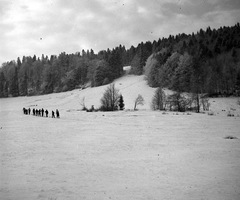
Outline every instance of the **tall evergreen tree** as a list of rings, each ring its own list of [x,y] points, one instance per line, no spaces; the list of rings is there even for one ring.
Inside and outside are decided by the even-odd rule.
[[[4,88],[4,97],[8,97],[9,93],[9,82],[7,81],[5,81]]]
[[[1,71],[0,74],[0,98],[3,97],[4,97],[4,88],[6,80],[5,79],[4,73]]]
[[[17,60],[17,64],[18,68],[20,68],[22,63],[21,62],[20,58],[18,56]]]
[[[9,90],[11,91],[9,91],[12,96],[15,97],[19,96],[19,92],[18,81],[18,71],[17,67],[14,67],[14,71],[12,77],[10,81],[10,85]]]
[[[20,84],[20,89],[19,87],[20,93],[19,91],[20,95],[24,96],[28,95],[28,79],[27,72],[25,71],[23,79]]]
[[[122,60],[119,48],[116,48],[115,50],[114,48],[109,57],[109,58],[108,62],[111,69],[112,75],[113,76],[112,79],[114,79],[120,77],[123,71],[123,67]]]
[[[123,97],[124,96],[120,95],[119,100],[119,108],[120,110],[124,110],[124,105],[125,107],[124,102]]]

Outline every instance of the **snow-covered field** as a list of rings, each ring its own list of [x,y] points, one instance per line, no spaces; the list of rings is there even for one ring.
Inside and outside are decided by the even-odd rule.
[[[135,99],[139,93],[145,98],[145,106],[139,106],[139,111],[134,112],[130,110],[118,112],[94,112],[90,113],[79,111],[81,107],[80,103],[84,96],[86,106],[99,106],[99,101],[106,87],[90,88],[62,93],[31,97],[24,97],[0,99],[0,200],[25,200],[44,199],[48,200],[83,199],[91,200],[114,199],[119,200],[158,199],[197,199],[240,200],[240,106],[236,104],[238,98],[227,98],[211,99],[211,109],[214,115],[190,113],[191,115],[173,112],[155,112],[150,110],[150,104],[154,89],[147,86],[142,76],[135,76],[127,75],[115,81],[115,85],[123,95],[126,109],[133,109]],[[61,118],[55,119],[22,114],[22,107],[53,109],[59,109]],[[235,117],[227,117],[228,111],[234,113]],[[233,136],[239,139],[223,139],[227,136]]]

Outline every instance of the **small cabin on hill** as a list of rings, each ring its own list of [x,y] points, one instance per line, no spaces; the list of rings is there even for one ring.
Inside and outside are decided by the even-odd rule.
[[[124,65],[123,70],[125,74],[129,74],[130,70],[131,70],[131,66],[125,66]]]

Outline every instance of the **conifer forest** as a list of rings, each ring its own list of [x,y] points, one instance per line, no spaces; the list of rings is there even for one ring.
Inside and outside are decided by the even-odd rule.
[[[136,47],[132,46],[128,49],[122,44],[112,49],[102,50],[96,53],[91,49],[69,54],[63,52],[58,55],[36,57],[36,55],[19,57],[15,60],[4,62],[0,69],[0,97],[12,97],[37,95],[61,92],[72,90],[78,88],[84,88],[88,86],[95,87],[110,83],[115,79],[123,75],[123,66],[131,65],[131,73],[137,75],[145,75],[148,84],[152,87],[165,87],[180,92],[206,93],[210,96],[228,96],[232,95],[236,96],[240,96],[240,26],[238,22],[237,24],[231,27],[221,27],[218,29],[212,29],[209,27],[205,30],[200,29],[197,33],[172,35],[167,38],[161,38],[157,41],[148,41],[139,43]]]

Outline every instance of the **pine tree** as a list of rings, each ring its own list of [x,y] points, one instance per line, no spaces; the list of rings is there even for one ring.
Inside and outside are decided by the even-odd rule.
[[[237,91],[239,97],[240,95],[240,70],[237,75],[236,82],[236,86],[235,87]]]
[[[17,64],[18,68],[20,68],[22,63],[21,62],[20,58],[18,56],[17,60]]]
[[[5,78],[4,74],[1,70],[0,75],[0,98],[3,97],[4,97],[4,92]]]
[[[99,86],[104,85],[104,80],[105,80],[105,84],[106,84],[106,80],[105,79],[107,78],[108,80],[110,77],[110,69],[107,62],[103,60],[99,61],[98,60],[97,66],[95,70],[94,77],[94,86]]]
[[[17,67],[14,67],[14,73],[11,79],[10,86],[10,94],[14,97],[19,96],[19,92],[18,81],[18,71]]]
[[[120,110],[124,110],[124,105],[125,107],[124,102],[123,97],[124,96],[120,95],[119,100],[119,106]]]
[[[9,93],[9,82],[7,81],[5,81],[4,88],[4,97],[8,97]]]
[[[120,77],[123,71],[123,67],[121,54],[119,48],[117,48],[113,50],[110,55],[108,60],[109,66],[110,66],[113,77],[111,78],[114,79]]]
[[[24,96],[28,95],[28,81],[27,72],[25,72],[24,75],[22,82],[20,84],[20,93],[23,97]]]

